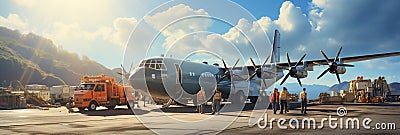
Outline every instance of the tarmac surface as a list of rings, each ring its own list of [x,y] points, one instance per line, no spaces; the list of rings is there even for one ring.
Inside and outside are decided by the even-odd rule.
[[[162,110],[165,115],[182,122],[182,125],[178,125],[164,121],[159,112],[143,109],[139,110],[135,110],[136,115],[129,109],[124,106],[117,107],[115,110],[108,110],[105,108],[99,108],[95,111],[89,111],[79,112],[76,108],[74,113],[69,113],[65,107],[55,108],[49,108],[49,110],[31,109],[0,110],[0,134],[179,134],[183,133],[188,134],[285,134],[400,134],[400,103],[387,103],[383,104],[356,104],[334,105],[312,105],[308,107],[308,114],[304,115],[300,114],[299,108],[290,110],[287,114],[273,114],[271,108],[267,112],[267,120],[276,119],[271,129],[269,122],[266,128],[262,128],[263,121],[260,122],[261,129],[257,124],[249,127],[249,118],[252,114],[254,104],[246,104],[245,108],[241,111],[226,111],[216,116],[209,113],[203,114],[195,113],[195,107],[170,106],[170,108]],[[329,117],[341,119],[345,122],[347,118],[357,118],[360,122],[360,129],[345,129],[346,125],[342,124],[343,128],[341,130],[339,125],[334,129],[329,127],[329,121],[322,122],[325,128],[318,129],[323,118]],[[308,129],[306,124],[304,129],[302,128],[302,120],[308,118],[315,118],[317,129]],[[299,128],[295,129],[291,129],[288,124],[290,119],[299,119]],[[373,121],[369,125],[371,129],[364,129],[362,123],[365,118],[369,118]],[[220,124],[225,124],[227,120],[233,117],[238,118],[232,123],[225,128],[219,128]],[[345,107],[348,113],[344,116],[338,116],[337,111],[338,107]],[[287,120],[283,125],[290,129],[280,129],[276,121],[281,118]],[[386,128],[397,128],[395,129],[377,130],[376,123],[385,124]],[[208,120],[206,126],[196,122]],[[145,118],[152,118],[153,121],[146,121]],[[206,111],[210,111],[209,105]],[[210,128],[201,128],[203,127],[212,127]],[[237,116],[234,114],[241,114]],[[224,129],[223,131],[217,129]]]

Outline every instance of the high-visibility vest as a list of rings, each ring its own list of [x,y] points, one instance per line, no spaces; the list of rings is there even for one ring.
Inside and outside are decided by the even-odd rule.
[[[271,97],[270,95],[271,101],[277,101],[278,103],[279,99],[279,92],[275,92],[271,93]]]

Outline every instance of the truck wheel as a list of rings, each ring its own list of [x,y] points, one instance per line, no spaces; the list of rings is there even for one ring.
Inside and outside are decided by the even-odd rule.
[[[96,110],[97,106],[98,105],[94,102],[91,102],[88,107],[88,110],[91,111]]]
[[[111,99],[110,106],[106,107],[110,110],[111,110],[115,109],[117,102],[116,100],[112,100]]]

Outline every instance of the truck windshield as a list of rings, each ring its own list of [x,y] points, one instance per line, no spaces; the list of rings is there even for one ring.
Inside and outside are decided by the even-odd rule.
[[[95,85],[96,84],[81,84],[79,88],[79,90],[93,90]]]

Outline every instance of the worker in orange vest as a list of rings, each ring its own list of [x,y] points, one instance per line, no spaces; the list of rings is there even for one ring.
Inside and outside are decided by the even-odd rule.
[[[276,89],[275,87],[274,92],[271,93],[270,100],[272,105],[273,111],[274,109],[274,113],[275,115],[279,105],[279,93],[277,87]]]

